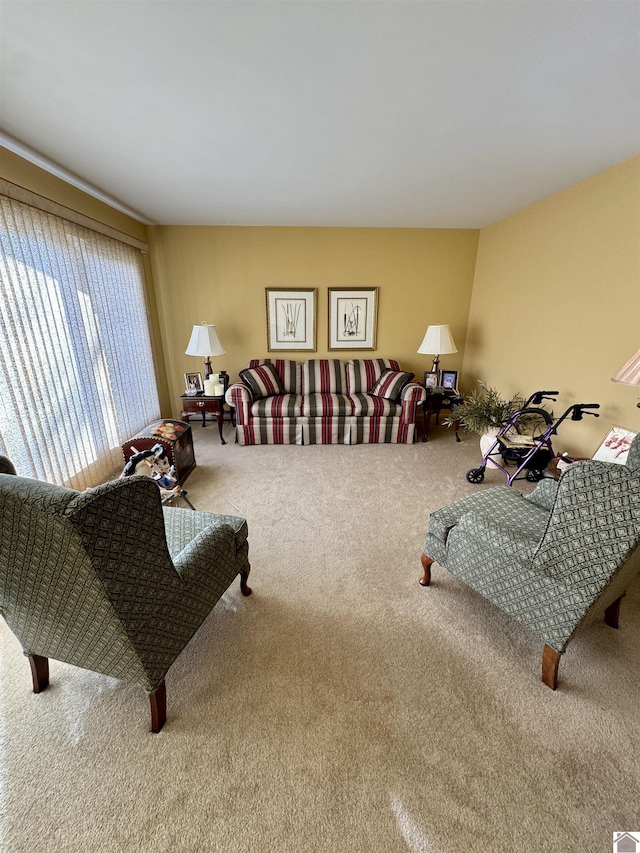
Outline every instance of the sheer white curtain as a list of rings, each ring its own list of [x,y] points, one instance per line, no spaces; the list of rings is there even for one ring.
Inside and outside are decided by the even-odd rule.
[[[145,299],[142,258],[138,249],[23,203],[0,195],[0,452],[10,458],[21,475],[81,489],[104,481],[123,465],[120,444],[160,416]]]

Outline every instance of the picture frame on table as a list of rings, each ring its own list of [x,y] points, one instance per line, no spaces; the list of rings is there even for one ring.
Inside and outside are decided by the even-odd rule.
[[[626,464],[629,449],[633,440],[637,434],[637,432],[618,426],[613,425],[592,458],[594,460],[622,464]]]
[[[203,384],[202,375],[199,373],[184,373],[186,395],[191,396],[203,393]]]
[[[451,371],[441,370],[441,383],[442,387],[448,390],[457,391],[458,371]]]
[[[265,288],[266,306],[267,351],[316,351],[316,310],[317,288],[284,289]]]
[[[328,288],[328,351],[345,350],[376,350],[378,288],[361,288]]]
[[[432,390],[440,386],[440,371],[425,371],[423,379],[425,387]]]

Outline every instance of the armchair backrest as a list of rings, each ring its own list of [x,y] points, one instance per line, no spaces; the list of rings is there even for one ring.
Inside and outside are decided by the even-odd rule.
[[[634,439],[629,450],[626,462],[626,468],[637,475],[640,475],[640,433]]]
[[[39,481],[8,475],[0,475],[0,611],[27,653],[50,657],[129,681],[148,682],[137,641],[150,608],[161,610],[165,591],[181,584],[168,552],[159,490],[154,482],[144,477],[134,477],[106,484],[83,494]]]
[[[594,592],[603,588],[640,543],[640,435],[634,439],[626,465],[595,461],[576,462],[568,467],[561,477],[545,534],[533,559],[534,566],[551,576],[582,585],[587,582],[593,586]]]

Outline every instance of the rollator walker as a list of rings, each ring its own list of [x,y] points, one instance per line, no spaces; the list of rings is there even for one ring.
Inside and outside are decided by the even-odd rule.
[[[505,473],[507,486],[511,486],[516,479],[525,479],[530,482],[537,482],[542,478],[544,469],[555,455],[552,445],[552,436],[556,434],[559,426],[569,417],[574,421],[581,421],[585,415],[600,416],[592,409],[599,409],[601,405],[594,403],[572,405],[555,421],[552,414],[540,406],[546,399],[555,402],[558,391],[535,391],[524,404],[522,408],[512,414],[508,421],[501,427],[494,441],[485,454],[479,467],[470,469],[465,476],[470,483],[478,484],[483,482],[487,465],[492,465]],[[507,469],[508,465],[516,467],[513,472]],[[524,477],[519,476],[524,472]]]

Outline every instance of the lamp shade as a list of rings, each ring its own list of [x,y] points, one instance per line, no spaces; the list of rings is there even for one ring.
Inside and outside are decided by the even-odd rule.
[[[192,332],[185,354],[193,356],[201,356],[205,357],[221,355],[226,353],[219,339],[214,325],[203,323],[200,325],[194,325]]]
[[[449,325],[445,324],[440,324],[436,325],[429,325],[423,340],[417,352],[421,354],[428,354],[437,355],[455,353],[457,349],[450,331]]]
[[[620,369],[612,378],[613,381],[632,386],[640,386],[640,348]]]

